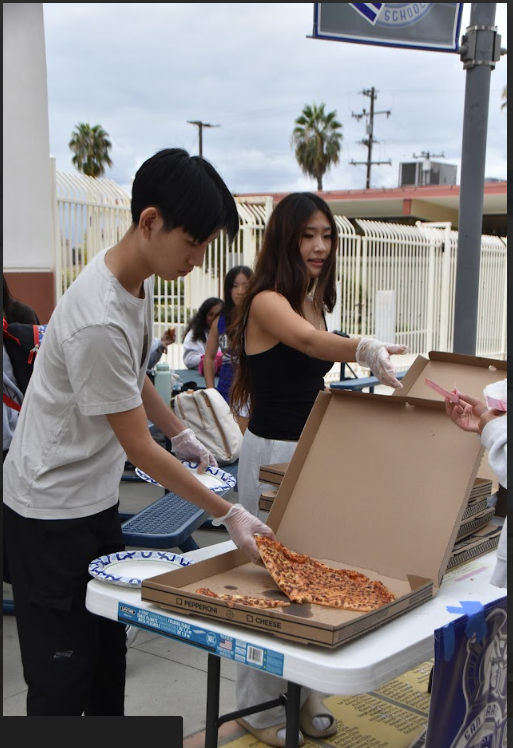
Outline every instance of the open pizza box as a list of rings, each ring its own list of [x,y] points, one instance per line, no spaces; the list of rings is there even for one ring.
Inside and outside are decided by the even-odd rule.
[[[392,396],[402,396],[407,395],[443,402],[445,398],[424,384],[426,378],[434,382],[449,391],[456,388],[461,392],[484,400],[483,390],[488,384],[502,380],[507,377],[507,362],[503,360],[436,351],[431,351],[428,358],[420,355],[415,359],[402,380],[403,389],[393,391]],[[493,490],[496,491],[498,487],[497,477],[489,466],[487,450],[485,450],[477,476],[492,480]]]
[[[300,642],[336,647],[390,621],[433,597],[437,592],[450,557],[463,514],[467,506],[482,453],[480,442],[455,427],[446,414],[443,403],[430,400],[336,390],[319,394],[282,481],[267,522],[283,545],[337,568],[353,569],[384,583],[395,596],[394,601],[367,614],[311,604],[292,604],[288,607],[258,609],[240,606],[229,607],[225,602],[196,593],[197,588],[206,587],[218,594],[238,594],[287,600],[265,567],[250,563],[239,549],[142,581],[141,598],[181,614],[188,613],[248,627]]]

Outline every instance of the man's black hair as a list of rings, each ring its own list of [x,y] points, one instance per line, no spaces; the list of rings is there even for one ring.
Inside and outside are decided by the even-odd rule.
[[[168,148],[160,151],[143,163],[136,173],[132,187],[131,210],[133,223],[138,224],[142,210],[151,206],[157,208],[163,219],[165,232],[177,228],[182,228],[197,242],[202,243],[217,230],[225,229],[231,243],[239,229],[239,218],[234,198],[218,173],[207,160],[199,156],[190,156],[185,150],[178,148]]]

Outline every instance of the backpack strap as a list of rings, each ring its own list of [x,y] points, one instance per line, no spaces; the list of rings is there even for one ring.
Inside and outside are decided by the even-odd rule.
[[[19,338],[16,337],[9,332],[8,327],[8,323],[5,317],[3,317],[3,337],[6,337],[19,345],[21,345]]]
[[[39,349],[40,343],[40,326],[36,325],[32,325],[33,340],[34,346],[30,349],[28,359],[28,363],[32,364],[35,357]]]
[[[3,401],[6,405],[12,409],[17,411],[20,412],[21,408],[20,404],[16,402],[5,393],[3,393]]]

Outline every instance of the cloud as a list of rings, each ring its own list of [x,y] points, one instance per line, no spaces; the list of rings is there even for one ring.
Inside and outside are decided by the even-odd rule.
[[[365,138],[366,119],[352,116],[369,109],[370,99],[360,92],[374,87],[377,92],[376,111],[389,110],[391,116],[375,115],[373,160],[392,160],[392,166],[372,166],[372,186],[397,187],[399,163],[421,152],[444,153],[446,162],[460,164],[464,98],[466,75],[458,54],[398,49],[311,39],[314,4],[256,3],[240,4],[44,3],[51,150],[60,171],[73,171],[68,143],[78,122],[98,123],[111,135],[113,167],[104,175],[128,188],[139,165],[161,147],[179,146],[198,153],[198,128],[187,121],[196,120],[220,126],[203,129],[203,155],[216,166],[233,192],[267,192],[315,188],[315,183],[301,174],[290,143],[294,122],[306,104],[325,102],[328,111],[336,110],[343,127],[341,162],[324,177],[325,189],[351,189],[365,186],[365,166],[351,166],[349,161],[366,161],[367,149],[358,142]],[[506,179],[506,112],[500,109],[502,89],[506,83],[506,61],[503,57],[492,74],[486,175]],[[506,47],[506,3],[497,4],[496,22]],[[464,4],[462,34],[469,22],[469,4]]]

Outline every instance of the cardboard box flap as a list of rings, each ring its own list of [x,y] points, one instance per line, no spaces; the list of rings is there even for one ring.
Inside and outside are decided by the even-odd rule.
[[[324,558],[373,570],[390,577],[405,579],[407,575],[431,579],[439,586],[451,553],[462,514],[470,496],[483,449],[478,438],[456,428],[446,414],[443,403],[412,398],[336,390],[319,393],[267,519],[278,539],[292,549],[317,558]]]
[[[420,355],[415,359],[402,380],[403,388],[393,392],[391,397],[410,395],[426,399],[430,399],[442,402],[444,398],[423,383],[427,377],[449,391],[456,388],[460,391],[484,400],[483,390],[490,383],[503,380],[507,377],[507,362],[503,360],[436,351],[430,351],[429,359]],[[495,491],[498,487],[497,478],[490,467],[487,452],[483,452],[481,464],[478,470],[479,476],[490,479]]]
[[[449,391],[455,388],[464,393],[483,399],[483,391],[486,385],[507,378],[507,361],[443,352],[431,351],[428,359],[419,354],[408,370],[402,381],[403,389],[394,390],[391,396],[403,396],[407,394],[420,398],[443,401],[443,397],[424,384],[426,378],[430,379]]]

